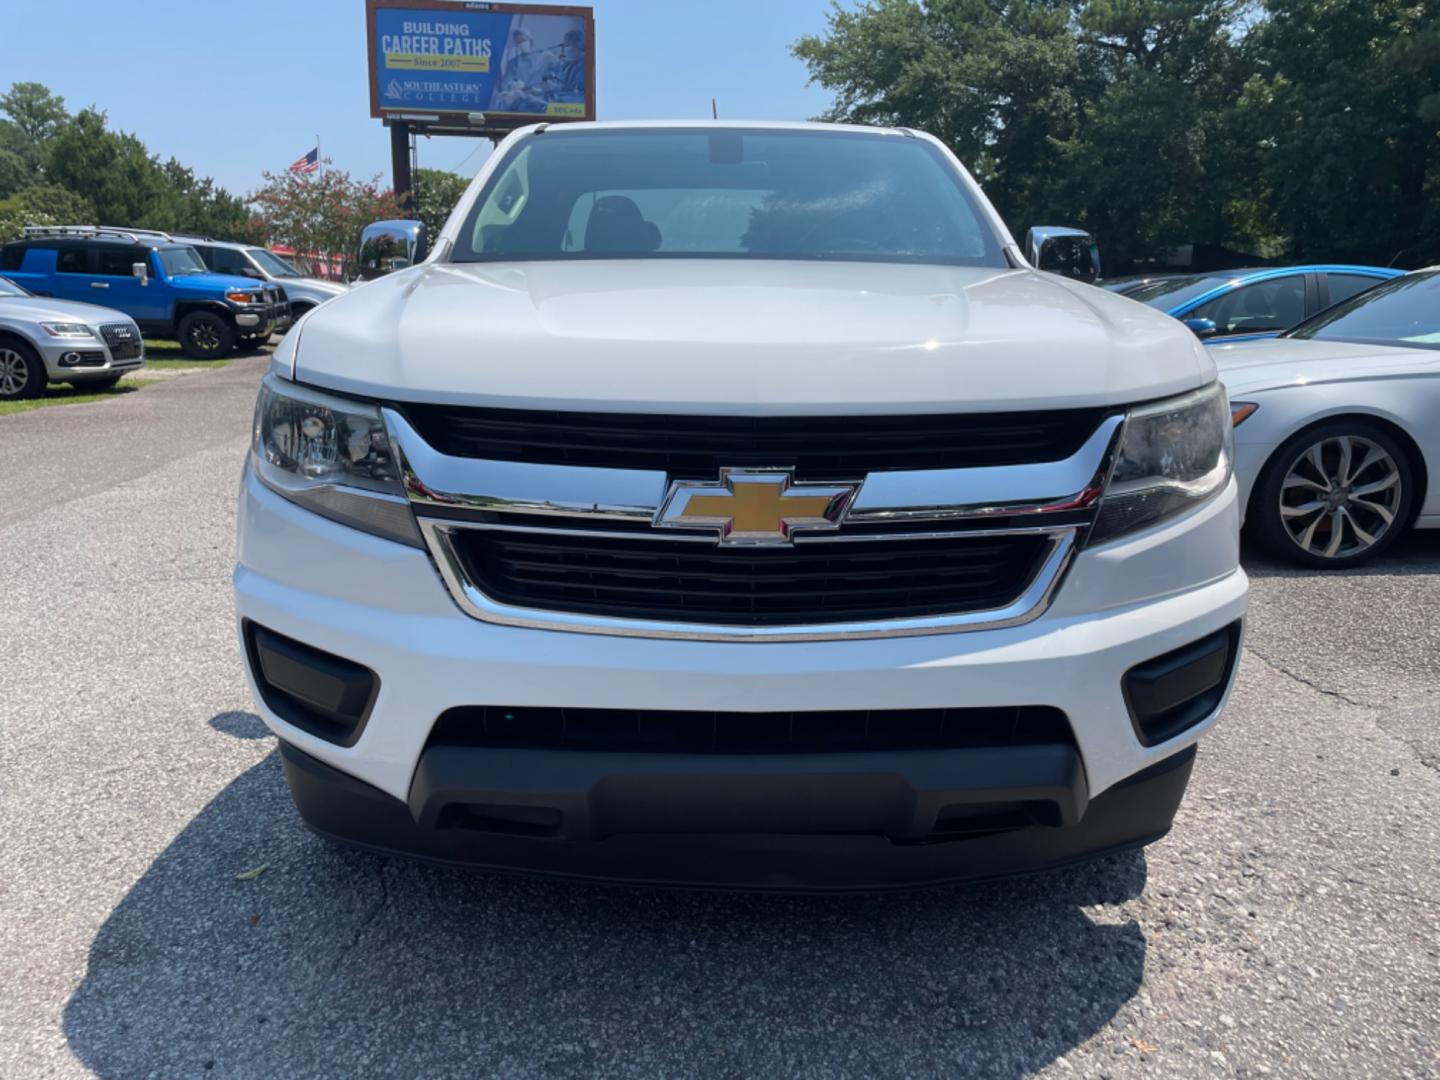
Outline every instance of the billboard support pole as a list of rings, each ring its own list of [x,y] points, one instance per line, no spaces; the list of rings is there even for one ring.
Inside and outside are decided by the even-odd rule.
[[[410,128],[408,123],[401,121],[393,121],[390,126],[393,186],[395,196],[400,206],[408,212],[413,209],[410,143]]]

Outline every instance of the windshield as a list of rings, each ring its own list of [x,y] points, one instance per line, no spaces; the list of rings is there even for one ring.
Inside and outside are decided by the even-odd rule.
[[[560,131],[553,129],[518,143],[490,179],[466,218],[456,245],[454,261],[703,258],[851,260],[1005,267],[1000,241],[969,191],[943,154],[925,140],[882,133],[743,129],[690,130]]]
[[[1127,296],[1162,311],[1169,311],[1207,292],[1238,280],[1235,274],[1216,275],[1186,275],[1155,281],[1126,292]]]
[[[166,274],[172,276],[207,273],[207,269],[199,255],[192,247],[176,247],[159,248],[157,255]]]
[[[0,276],[0,297],[24,297],[30,295],[28,291],[17,285],[6,278]]]
[[[303,276],[300,271],[282,258],[265,249],[252,248],[247,250],[247,254],[270,276],[280,278],[298,278]]]
[[[1431,270],[1398,277],[1325,310],[1284,335],[1293,338],[1440,349],[1440,270]]]

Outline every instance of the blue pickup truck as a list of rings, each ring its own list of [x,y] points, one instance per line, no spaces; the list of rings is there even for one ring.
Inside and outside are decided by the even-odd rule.
[[[192,247],[161,232],[90,226],[29,226],[23,230],[22,239],[0,246],[0,273],[37,295],[104,305],[130,316],[146,336],[177,339],[187,355],[201,360],[226,356],[235,346],[261,344],[274,332],[289,328],[289,305],[280,289],[243,277],[211,273]]]

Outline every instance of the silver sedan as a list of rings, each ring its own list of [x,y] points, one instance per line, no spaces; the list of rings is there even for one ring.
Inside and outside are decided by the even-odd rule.
[[[1406,527],[1440,528],[1440,266],[1402,276],[1318,314],[1280,338],[1214,348],[1212,352],[1230,396],[1235,436],[1235,464],[1247,529],[1272,552],[1292,562],[1319,568],[1350,567],[1379,555]]]

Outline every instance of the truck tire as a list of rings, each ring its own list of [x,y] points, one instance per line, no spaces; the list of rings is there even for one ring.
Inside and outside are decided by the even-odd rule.
[[[46,370],[38,355],[28,345],[12,339],[0,340],[0,401],[24,399],[38,397],[45,389],[47,382]]]
[[[218,359],[230,354],[235,342],[235,332],[226,319],[214,312],[201,310],[190,313],[181,320],[178,330],[178,336],[182,349],[188,357],[198,359]]]

